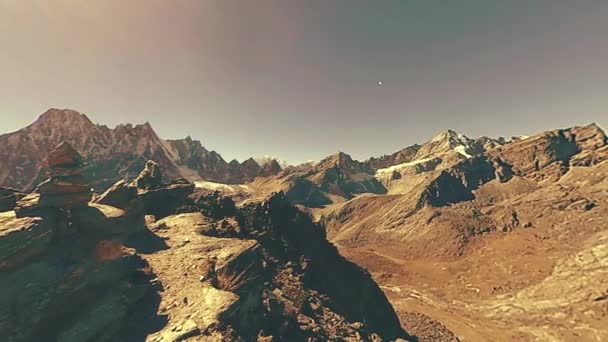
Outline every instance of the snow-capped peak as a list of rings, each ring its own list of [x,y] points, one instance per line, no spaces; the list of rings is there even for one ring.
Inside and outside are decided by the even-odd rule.
[[[446,130],[436,135],[433,139],[429,141],[429,144],[440,146],[440,149],[446,150],[450,150],[454,151],[467,158],[469,158],[474,154],[476,154],[478,149],[474,140],[461,133],[451,130]]]
[[[430,142],[437,142],[448,141],[452,144],[466,144],[472,140],[472,139],[461,133],[451,130],[447,130],[441,132],[434,137]]]
[[[283,169],[291,165],[286,160],[282,160],[275,157],[271,155],[265,155],[260,157],[254,158],[254,159],[259,165],[263,165],[273,160],[277,161],[278,163]]]

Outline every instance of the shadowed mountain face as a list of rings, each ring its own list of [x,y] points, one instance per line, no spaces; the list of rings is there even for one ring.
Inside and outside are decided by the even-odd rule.
[[[113,129],[100,125],[94,124],[84,115],[72,110],[51,109],[40,116],[37,121],[21,130],[0,136],[0,145],[4,147],[0,153],[0,184],[27,190],[44,178],[43,162],[46,155],[52,148],[64,141],[71,143],[86,159],[88,167],[85,173],[90,179],[95,188],[104,189],[120,177],[132,178],[143,168],[145,160],[152,159],[162,166],[168,176],[175,178],[185,178],[191,180],[206,180],[225,183],[241,183],[262,175],[271,175],[281,170],[273,164],[260,166],[252,160],[234,166],[230,165],[216,152],[206,150],[199,141],[188,138],[180,140],[164,140],[159,137],[148,123],[140,125],[119,125]]]

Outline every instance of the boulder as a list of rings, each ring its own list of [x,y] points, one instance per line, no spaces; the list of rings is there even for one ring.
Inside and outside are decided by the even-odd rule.
[[[138,195],[143,202],[146,214],[154,215],[158,218],[162,218],[171,214],[183,203],[194,190],[194,184],[190,183],[188,184],[172,184],[158,188],[149,190],[139,190]]]
[[[125,180],[120,180],[113,185],[103,193],[94,200],[95,203],[107,205],[116,207],[122,209],[126,209],[130,208],[133,204],[132,202],[137,199],[138,195],[137,187],[124,181]]]
[[[54,168],[59,168],[64,167],[68,169],[76,168],[82,166],[83,162],[83,158],[76,150],[72,145],[66,142],[62,142],[51,151],[49,153],[47,156],[46,161],[47,166]]]
[[[217,191],[209,192],[199,191],[190,195],[190,202],[183,207],[179,207],[185,212],[200,211],[206,216],[218,219],[234,216],[236,210],[236,206],[233,200],[227,196],[223,196],[221,192]]]
[[[90,190],[89,186],[81,176],[70,175],[72,176],[57,176],[46,180],[38,185],[36,193],[45,194],[51,194],[56,195],[63,194],[86,193],[90,194]]]
[[[100,239],[125,236],[141,231],[145,230],[145,221],[142,208],[125,211],[125,210],[115,207],[98,203],[90,203],[87,205],[72,209],[71,214],[72,223],[80,232],[90,237],[94,237]]]
[[[23,262],[44,251],[49,246],[53,233],[51,226],[48,222],[39,217],[35,217],[17,218],[14,212],[5,212],[0,214],[0,270],[12,267]]]
[[[55,208],[64,208],[68,209],[83,205],[90,201],[92,196],[90,185],[82,174],[84,165],[82,156],[68,143],[63,142],[49,153],[46,160],[47,165],[50,170],[49,173],[50,178],[39,184],[34,191],[40,194],[38,205],[42,207]]]
[[[145,167],[134,181],[137,188],[144,190],[151,190],[156,189],[160,187],[162,183],[162,173],[160,168],[158,164],[152,160],[147,160]]]

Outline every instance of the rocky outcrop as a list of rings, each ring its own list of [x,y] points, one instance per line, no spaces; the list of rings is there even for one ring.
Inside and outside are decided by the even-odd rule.
[[[315,164],[305,164],[295,167],[289,167],[274,176],[256,179],[251,185],[267,194],[282,190],[293,204],[300,204],[310,207],[318,207],[332,203],[337,200],[347,200],[364,193],[385,194],[387,189],[374,177],[373,170],[366,164],[353,160],[347,153],[340,152],[334,155],[330,156]],[[263,191],[270,187],[270,191]]]
[[[158,274],[159,280],[168,287],[163,291],[161,308],[166,304],[170,320],[162,330],[152,335],[152,339],[175,339],[176,329],[186,330],[200,341],[228,340],[263,341],[326,341],[341,340],[364,341],[389,341],[408,337],[401,327],[394,311],[384,295],[367,272],[340,256],[335,247],[325,239],[323,227],[315,224],[304,214],[291,205],[282,193],[277,193],[263,202],[252,203],[236,209],[232,217],[212,217],[198,213],[185,213],[169,216],[152,224],[152,230],[162,237],[169,237],[170,248],[146,257],[152,266],[161,270]],[[204,204],[200,211],[206,211],[208,202],[195,202]],[[177,300],[188,305],[172,305]]]
[[[17,201],[26,195],[15,189],[4,187],[0,187],[0,212],[8,211],[13,209],[16,205]]]
[[[134,185],[138,188],[138,197],[143,203],[146,214],[154,215],[158,218],[166,216],[175,211],[179,206],[183,204],[186,199],[194,191],[194,184],[184,179],[174,180],[168,183],[163,183],[161,176],[160,170],[156,164],[152,161],[148,161],[147,165],[150,167],[143,170],[139,177],[134,181]]]
[[[200,212],[206,216],[211,218],[218,219],[234,216],[236,212],[236,206],[233,200],[229,197],[224,195],[218,191],[197,191],[188,197],[181,206],[176,209],[177,214],[178,213]]]
[[[43,182],[36,187],[35,192],[40,194],[39,206],[48,207],[68,208],[77,207],[89,202],[92,196],[91,188],[85,177],[82,175],[84,167],[82,157],[69,143],[63,142],[50,152],[47,158],[46,163],[49,170],[49,179]]]
[[[79,243],[74,244],[65,240],[54,242],[36,261],[25,264],[0,277],[0,285],[3,289],[0,295],[0,332],[6,341],[75,341],[116,340],[119,331],[125,325],[127,316],[134,314],[133,309],[136,303],[149,294],[149,288],[143,268],[144,262],[131,251],[112,241],[97,241],[89,240],[84,236],[78,235]]]
[[[357,194],[364,193],[385,193],[386,189],[373,177],[370,169],[364,164],[354,160],[347,154],[341,152],[337,154],[326,158],[313,167],[312,175],[306,177],[322,189],[321,190],[332,194],[339,195],[349,198]]]
[[[466,160],[442,172],[427,186],[423,196],[423,201],[434,206],[444,206],[450,204],[471,200],[475,198],[473,191],[477,189],[484,184],[496,179],[502,182],[508,181],[513,176],[512,167],[499,159],[495,159],[484,156],[478,156]]]
[[[53,234],[50,222],[42,220],[40,217],[17,218],[13,212],[9,212],[0,213],[0,270],[11,268],[43,252],[47,248],[51,241]]]
[[[133,340],[123,337],[134,332],[126,328],[129,322],[126,318],[132,315],[151,313],[140,311],[138,305],[153,295],[150,273],[145,263],[135,252],[124,245],[130,236],[141,233],[145,228],[143,211],[134,209],[129,211],[103,204],[87,203],[92,194],[81,174],[82,160],[77,152],[68,144],[62,144],[48,155],[50,179],[36,188],[41,192],[31,194],[18,201],[16,211],[0,212],[0,303],[0,333],[5,341],[92,341]]]
[[[136,201],[138,197],[138,188],[134,185],[123,180],[120,180],[109,188],[103,193],[95,198],[94,202],[100,204],[107,205],[126,210],[132,206],[134,201]]]
[[[489,152],[489,154],[500,158],[512,166],[515,174],[538,181],[546,180],[551,181],[557,180],[567,172],[571,166],[588,166],[596,164],[608,158],[607,138],[604,132],[595,124],[585,126],[545,132],[531,137],[513,142],[497,148]]]
[[[419,160],[428,160],[443,157],[447,154],[455,154],[461,158],[475,156],[506,143],[503,138],[495,139],[484,137],[473,139],[452,130],[447,130],[442,132],[423,144],[414,144],[392,154],[376,158],[373,157],[364,162],[372,168],[378,170],[401,164],[413,162]]]
[[[328,300],[320,301],[350,323],[363,322],[367,333],[376,333],[386,339],[393,339],[407,336],[401,328],[397,317],[387,299],[368,273],[339,255],[336,248],[326,241],[323,227],[313,224],[309,217],[291,205],[282,193],[277,193],[263,203],[247,205],[237,212],[237,221],[243,234],[247,237],[255,238],[272,258],[266,261],[281,277],[274,279],[274,284],[277,288],[269,298],[269,302],[275,301],[286,310],[291,306],[304,317],[297,316],[299,321],[309,322],[299,329],[304,333],[323,339],[331,339],[336,337],[331,330],[322,331],[314,335],[314,322],[324,322],[326,318],[315,301],[321,298],[313,295],[307,301],[306,296],[315,293],[326,295]],[[356,336],[356,329],[351,328],[352,337]],[[345,333],[347,338],[349,328],[345,325]],[[312,330],[307,332],[306,326]]]
[[[309,207],[321,207],[331,203],[331,201],[324,192],[310,180],[293,175],[288,178],[289,185],[285,191],[286,198],[293,204],[298,204],[305,205]]]
[[[97,204],[110,206],[122,209],[131,212],[138,212],[155,216],[161,218],[175,212],[177,208],[185,204],[188,198],[192,193],[194,189],[194,184],[184,179],[177,179],[166,183],[163,178],[161,169],[159,165],[150,159],[144,168],[133,182],[129,183],[122,180],[117,182],[93,201]]]
[[[134,183],[138,189],[147,190],[153,190],[157,189],[161,186],[162,178],[162,173],[160,168],[158,164],[152,160],[147,161],[144,169],[140,173],[134,181]]]

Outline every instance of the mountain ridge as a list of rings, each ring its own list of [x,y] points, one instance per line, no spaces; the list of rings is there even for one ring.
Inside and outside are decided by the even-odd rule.
[[[77,148],[89,162],[91,169],[88,176],[101,179],[95,186],[103,189],[114,182],[117,173],[120,177],[131,177],[136,175],[147,159],[153,159],[159,162],[170,178],[186,178],[190,180],[206,180],[227,183],[241,183],[261,175],[262,170],[254,167],[243,173],[244,166],[232,167],[216,152],[205,149],[199,141],[190,139],[164,140],[157,135],[149,122],[137,125],[127,124],[120,124],[111,129],[107,125],[94,124],[86,115],[73,110],[52,108],[43,113],[31,124],[20,130],[0,135],[0,144],[6,148],[0,153],[0,184],[25,189],[31,188],[37,181],[44,177],[43,160],[51,148],[64,141],[69,142]],[[270,168],[264,172],[277,172],[276,168]]]

